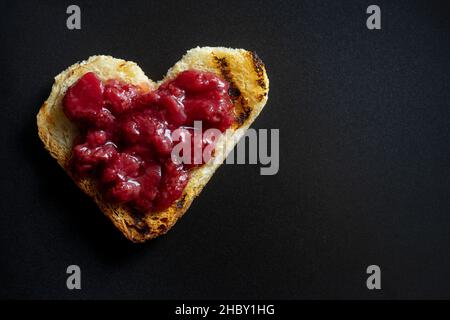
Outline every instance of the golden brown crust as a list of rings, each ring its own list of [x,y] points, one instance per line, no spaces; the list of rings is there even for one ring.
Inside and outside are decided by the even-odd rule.
[[[188,51],[183,58],[170,69],[164,79],[156,83],[148,79],[142,71],[135,63],[113,58],[108,56],[94,56],[83,62],[75,64],[57,76],[50,95],[46,102],[41,107],[37,116],[38,132],[45,147],[64,169],[70,157],[73,140],[77,136],[77,131],[73,124],[66,118],[62,110],[62,99],[68,87],[81,77],[85,72],[94,71],[103,80],[111,78],[118,78],[140,86],[145,90],[154,89],[165,80],[173,78],[180,72],[189,69],[213,72],[221,76],[230,82],[230,91],[236,112],[236,118],[235,125],[217,142],[215,159],[192,171],[190,180],[179,200],[166,210],[145,215],[133,212],[127,207],[106,202],[97,188],[95,182],[91,179],[78,180],[71,176],[77,185],[88,195],[92,197],[102,211],[127,238],[134,242],[142,242],[166,233],[187,210],[196,196],[200,193],[217,168],[244,132],[258,115],[266,103],[268,96],[269,83],[264,65],[256,54],[242,49],[233,49],[218,47],[198,47]],[[235,131],[239,128],[244,129]]]

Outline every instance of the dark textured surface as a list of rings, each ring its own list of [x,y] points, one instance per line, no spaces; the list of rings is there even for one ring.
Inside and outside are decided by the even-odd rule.
[[[450,11],[445,1],[375,1],[382,9],[382,31],[368,31],[365,10],[373,1],[259,1],[244,3],[240,1],[196,2],[187,6],[178,1],[131,2],[127,1],[75,1],[82,8],[82,31],[68,31],[65,26],[67,2],[1,2],[0,29],[1,127],[0,294],[1,298],[321,298],[450,298],[450,152],[449,145],[450,111]],[[241,47],[256,51],[266,64],[271,82],[270,101],[253,127],[280,129],[280,172],[274,176],[260,176],[258,166],[222,166],[183,219],[165,236],[144,245],[134,245],[121,236],[88,198],[81,193],[42,147],[37,135],[35,115],[50,91],[53,76],[71,64],[94,54],[108,54],[138,62],[150,78],[160,79],[171,65],[188,49],[198,45]],[[372,292],[365,288],[365,268],[372,263],[382,268],[382,291]],[[70,264],[79,264],[82,270],[82,290],[74,292],[65,288],[65,269]]]

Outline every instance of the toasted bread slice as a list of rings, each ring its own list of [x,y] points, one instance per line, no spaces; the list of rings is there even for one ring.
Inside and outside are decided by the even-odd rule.
[[[157,83],[147,78],[143,71],[134,62],[126,61],[108,56],[92,56],[87,60],[73,65],[58,75],[55,79],[50,96],[43,104],[37,116],[38,133],[46,148],[85,193],[93,198],[102,211],[127,238],[134,242],[142,242],[166,233],[187,210],[194,199],[200,192],[242,135],[259,114],[268,99],[269,82],[264,65],[254,53],[241,49],[232,49],[220,47],[198,47],[188,51],[168,72],[164,79]],[[230,84],[230,94],[235,105],[236,119],[232,127],[217,142],[215,155],[216,159],[212,159],[207,163],[191,171],[191,177],[181,197],[172,206],[165,210],[144,215],[137,215],[123,205],[112,204],[107,202],[97,188],[94,180],[89,178],[77,179],[67,170],[67,165],[70,158],[74,139],[78,134],[77,128],[64,114],[62,106],[62,100],[68,88],[86,73],[91,71],[95,72],[100,79],[105,80],[113,78],[122,80],[140,86],[145,90],[152,90],[156,88],[164,81],[175,77],[178,73],[190,69],[212,72],[227,80]]]

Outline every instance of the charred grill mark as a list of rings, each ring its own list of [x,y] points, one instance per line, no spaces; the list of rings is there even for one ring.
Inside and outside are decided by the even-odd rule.
[[[213,54],[213,58],[224,79],[229,83],[230,87],[228,92],[232,101],[235,106],[236,115],[235,120],[240,127],[250,115],[251,109],[248,104],[248,102],[242,94],[240,90],[233,81],[231,72],[229,64],[225,57],[220,58],[214,55]]]
[[[266,90],[267,88],[266,82],[264,78],[264,73],[265,65],[255,52],[250,52],[251,58],[253,65],[255,71],[258,77],[257,82],[257,83],[262,89]]]
[[[265,90],[266,88],[266,84],[264,79],[263,78],[259,78],[258,80],[257,78],[257,83],[261,88]]]
[[[242,125],[249,117],[251,113],[251,108],[247,107],[244,107],[242,112],[239,114],[238,121],[239,125]]]
[[[222,76],[229,84],[229,89],[228,93],[233,102],[234,102],[238,99],[237,98],[241,96],[241,92],[234,82],[232,78],[232,76],[228,61],[225,57],[220,58],[216,56],[213,53],[213,58],[217,66],[220,71]]]
[[[241,105],[241,110],[238,115],[237,119],[236,119],[240,127],[249,117],[251,113],[252,109],[248,104],[248,102],[243,96],[239,99],[240,107]]]
[[[241,94],[240,90],[236,87],[231,87],[231,85],[228,91],[228,93],[231,98],[231,99],[235,99],[241,95]]]
[[[250,52],[250,53],[254,67],[254,68],[256,72],[259,77],[263,77],[264,73],[264,64],[262,61],[258,56],[256,52]]]
[[[239,128],[250,116],[253,108],[249,105],[248,100],[244,97],[239,89],[233,81],[231,69],[226,57],[219,57],[213,54],[212,53],[213,59],[223,78],[229,83],[230,87],[228,92],[232,101],[235,106],[235,114],[236,112],[235,120]],[[255,52],[248,52],[248,56],[256,75],[256,85],[264,91],[255,97],[257,101],[261,102],[267,95],[267,83],[265,77],[265,65]]]
[[[231,72],[229,64],[226,57],[219,58],[213,54],[213,58],[222,76],[229,84],[229,88],[228,93],[232,101],[235,106],[235,111],[237,115],[235,119],[238,125],[238,126],[242,125],[244,121],[248,118],[251,110],[248,106],[248,103],[242,95],[240,90],[233,81]]]
[[[221,58],[217,57],[218,56],[213,55],[214,60],[216,63],[222,75],[225,79],[226,80],[231,83],[232,81],[231,73],[230,71],[228,62],[225,57]]]
[[[258,95],[257,99],[260,103],[267,95],[266,91],[265,93]]]

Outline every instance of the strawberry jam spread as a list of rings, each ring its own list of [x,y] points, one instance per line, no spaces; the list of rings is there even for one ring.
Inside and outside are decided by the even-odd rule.
[[[176,78],[162,84],[156,91],[144,92],[137,86],[113,79],[102,81],[92,72],[87,73],[68,89],[63,101],[63,108],[66,115],[81,131],[73,147],[70,169],[76,177],[95,177],[102,192],[109,201],[116,203],[125,203],[142,213],[166,209],[180,197],[189,179],[189,170],[196,166],[191,164],[176,164],[171,159],[171,151],[176,143],[172,139],[172,132],[179,128],[191,129],[195,121],[202,121],[202,129],[214,128],[224,131],[232,125],[234,118],[233,105],[228,94],[229,84],[214,74],[192,70],[181,72]],[[202,141],[203,149],[208,142]]]

